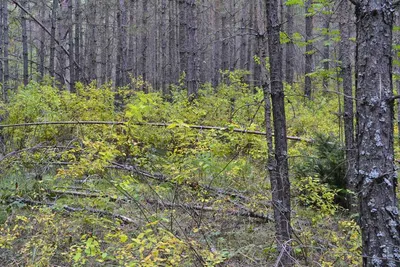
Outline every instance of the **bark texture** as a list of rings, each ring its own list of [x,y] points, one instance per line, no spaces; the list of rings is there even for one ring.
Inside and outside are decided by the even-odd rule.
[[[268,45],[269,54],[270,72],[271,99],[272,103],[273,127],[275,136],[274,141],[274,150],[269,152],[268,168],[270,175],[275,223],[278,246],[278,250],[282,256],[278,266],[290,266],[293,264],[292,260],[290,243],[292,230],[290,224],[291,216],[290,193],[290,184],[288,174],[287,145],[286,132],[286,122],[284,96],[282,78],[282,48],[280,42],[280,24],[278,16],[278,0],[266,0]]]
[[[360,223],[362,232],[363,256],[363,266],[399,266],[400,256],[399,220],[396,193],[396,174],[394,162],[393,139],[393,116],[392,59],[392,37],[393,15],[392,2],[387,0],[363,0],[356,2],[357,32],[357,55],[356,59],[357,81],[356,91],[357,101],[357,170],[359,185],[358,190],[360,205]]]

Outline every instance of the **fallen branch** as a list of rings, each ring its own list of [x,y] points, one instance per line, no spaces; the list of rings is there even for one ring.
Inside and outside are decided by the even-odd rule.
[[[192,210],[199,210],[211,212],[225,213],[236,216],[240,216],[261,219],[268,221],[268,222],[273,220],[270,216],[259,213],[253,211],[248,209],[242,205],[236,205],[239,209],[217,209],[212,207],[194,204],[180,204],[176,203],[166,202],[151,200],[146,200],[147,203],[153,205],[159,205],[165,207],[175,207],[187,209]],[[101,194],[80,192],[74,191],[63,191],[53,190],[48,192],[63,195],[69,195],[78,197],[97,198],[106,197],[115,202],[118,201],[123,201],[127,202],[130,200],[123,198],[119,198],[106,196]]]
[[[196,210],[206,211],[210,212],[225,213],[231,215],[238,216],[255,218],[264,220],[268,222],[274,221],[273,220],[271,216],[259,213],[246,209],[219,209],[212,207],[194,204],[183,204],[167,202],[147,200],[147,203],[154,205],[159,205],[165,207],[179,208],[183,209]]]
[[[38,122],[28,123],[12,124],[0,125],[0,129],[5,128],[27,127],[31,126],[54,125],[128,125],[128,122],[108,121],[58,121],[56,122]],[[205,130],[209,130],[228,131],[245,134],[259,135],[266,136],[266,133],[261,131],[257,131],[235,128],[214,126],[192,125],[183,125],[186,127],[192,129]],[[144,126],[163,127],[170,127],[176,124],[170,123],[132,123],[132,125]],[[308,139],[295,136],[287,136],[287,139],[297,141],[302,141],[310,143],[315,142],[311,139]],[[181,125],[175,125],[178,127]]]
[[[157,173],[158,174],[153,174],[143,170],[135,166],[129,165],[125,165],[114,162],[112,162],[113,167],[117,169],[123,170],[130,171],[139,175],[161,182],[165,182],[176,183],[170,179],[165,176],[165,175]],[[244,200],[248,200],[248,197],[247,197],[242,194],[238,192],[228,191],[220,188],[216,188],[199,184],[195,185],[205,190],[210,192],[211,191],[219,195],[223,195],[240,199]]]
[[[80,208],[72,207],[67,205],[63,205],[61,208],[66,211],[73,212],[87,212],[100,215],[101,216],[105,216],[115,218],[121,220],[123,223],[128,224],[137,224],[134,220],[128,217],[122,215],[116,214],[102,210],[90,208]],[[21,203],[32,206],[46,206],[52,209],[53,210],[59,210],[59,208],[54,204],[56,203],[47,203],[36,201],[31,200],[18,197],[10,197],[7,202],[9,204],[16,202]]]

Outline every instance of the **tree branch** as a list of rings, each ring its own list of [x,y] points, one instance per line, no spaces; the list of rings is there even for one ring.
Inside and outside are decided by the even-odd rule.
[[[31,126],[54,125],[128,125],[130,122],[106,121],[57,121],[55,122],[38,122],[28,123],[12,124],[0,125],[0,129],[5,128],[27,127]],[[257,135],[261,135],[265,136],[267,133],[260,131],[249,130],[237,128],[222,127],[216,126],[192,125],[185,125],[183,126],[191,129],[206,130],[228,131],[239,133]],[[143,126],[164,127],[168,127],[174,125],[173,123],[159,123],[155,122],[153,123],[131,123],[134,125]],[[287,136],[287,139],[295,141],[301,141],[313,144],[314,140],[295,136]],[[179,127],[182,125],[177,125],[175,126]]]
[[[62,205],[62,209],[69,212],[81,212],[85,211],[90,213],[97,214],[101,216],[105,216],[115,218],[121,220],[123,223],[128,224],[137,224],[137,222],[130,218],[122,215],[116,214],[102,210],[95,209],[91,208],[77,208],[66,205]],[[32,206],[46,206],[52,209],[53,210],[57,211],[58,209],[55,203],[48,203],[36,201],[31,200],[18,197],[10,197],[7,201],[8,204],[15,202],[21,203]]]

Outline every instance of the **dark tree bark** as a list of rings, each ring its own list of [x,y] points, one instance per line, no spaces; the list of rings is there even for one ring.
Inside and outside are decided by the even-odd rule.
[[[0,58],[2,58],[0,61],[0,84],[3,88],[4,75],[3,60],[3,55],[4,35],[3,15],[3,9],[5,8],[4,4],[4,0],[0,0],[0,15],[1,13],[0,22]]]
[[[360,208],[360,224],[362,232],[363,258],[363,266],[398,266],[400,261],[399,213],[396,192],[396,168],[394,162],[393,135],[393,104],[392,67],[392,41],[393,9],[391,0],[357,0],[356,5],[357,45],[356,50],[356,76],[357,120],[357,162],[356,169],[357,173]]]
[[[356,191],[355,172],[355,155],[354,116],[354,101],[352,85],[351,47],[351,43],[350,39],[351,35],[351,7],[349,1],[344,1],[339,7],[339,25],[341,41],[340,40],[339,55],[339,59],[341,62],[341,76],[342,80],[344,97],[343,96],[344,106],[344,124],[346,167],[346,181],[348,189],[354,192]],[[350,201],[350,209],[353,202],[355,201]]]
[[[74,28],[73,13],[73,4],[72,0],[68,0],[68,18],[69,22],[68,37],[68,43],[69,61],[69,65],[70,85],[70,92],[75,92],[75,76],[74,55],[74,39],[73,32]]]
[[[38,60],[39,64],[38,68],[40,75],[40,80],[43,80],[45,72],[45,66],[46,46],[46,37],[45,32],[42,28],[40,31],[40,46],[38,56]],[[42,18],[46,17],[45,16],[45,5],[42,1],[40,5],[40,9],[39,16]]]
[[[22,35],[22,42],[23,52],[22,56],[23,60],[23,80],[25,87],[28,83],[29,79],[28,60],[29,60],[28,55],[28,45],[27,26],[25,12],[24,13],[21,9],[20,12]],[[21,2],[21,4],[25,9],[27,4],[26,0],[25,0]]]
[[[197,19],[196,0],[187,0],[186,8],[187,8],[186,12],[187,14],[186,16],[188,20],[186,23],[187,27],[187,45],[188,50],[187,77],[187,81],[188,97],[196,97],[198,92],[199,80],[198,66],[199,62],[198,54],[197,37]]]
[[[286,64],[286,75],[285,77],[288,84],[292,85],[294,81],[294,71],[295,67],[294,52],[294,43],[292,37],[293,39],[294,27],[294,10],[293,6],[287,6],[286,15],[286,33],[288,36],[290,41],[286,44],[286,56],[285,60]]]
[[[55,61],[56,43],[55,39],[56,33],[56,24],[57,14],[58,4],[58,0],[53,0],[52,10],[51,17],[51,36],[54,38],[51,38],[50,45],[50,56],[49,61],[50,59],[49,68],[50,76],[53,77],[54,77],[55,73]]]
[[[167,36],[167,4],[166,0],[161,0],[161,17],[160,21],[161,43],[161,89],[163,93],[163,95],[167,95],[168,94],[167,87],[167,64],[168,66],[167,59],[167,41],[168,43]]]
[[[148,38],[148,29],[147,31],[148,23],[148,1],[143,1],[142,6],[142,23],[143,27],[142,32],[142,38],[141,61],[140,66],[141,64],[141,75],[143,79],[144,82],[147,82],[147,62],[147,58]],[[143,90],[148,93],[148,88],[145,84]]]
[[[282,48],[280,42],[280,23],[278,17],[278,12],[279,4],[278,0],[266,0],[267,27],[270,70],[270,79],[272,108],[274,137],[274,149],[269,151],[268,168],[270,175],[275,224],[278,246],[278,250],[282,256],[280,260],[279,266],[291,266],[293,262],[290,242],[292,233],[291,224],[290,184],[288,170],[286,127],[286,122],[284,96],[282,78]]]
[[[117,15],[118,25],[118,48],[117,55],[116,78],[116,86],[125,86],[127,82],[127,44],[127,11],[125,3],[125,0],[119,0],[119,10]]]
[[[213,65],[214,67],[212,79],[212,85],[215,87],[219,84],[220,78],[221,62],[222,38],[221,29],[222,25],[219,13],[221,11],[223,3],[221,0],[216,0],[214,6],[215,4],[215,11],[213,15],[213,20],[215,32],[215,39],[213,47]]]
[[[8,2],[7,0],[3,0],[4,2],[3,15],[2,13],[4,29],[3,33],[4,39],[3,50],[4,58],[3,63],[4,61],[4,71],[3,90],[3,98],[6,103],[8,102],[9,76],[10,78],[9,65],[9,28],[8,13],[9,15],[8,8]]]
[[[186,17],[187,13],[186,12],[187,8],[186,7],[187,3],[186,0],[179,0],[179,51],[180,71],[180,75],[184,73],[187,75],[187,67],[188,69],[187,62],[187,56],[188,52],[187,43],[187,23],[188,21]]]
[[[81,38],[80,38],[82,33],[81,22],[81,10],[80,6],[81,0],[75,0],[75,21],[76,19],[75,34],[74,38],[75,40],[75,59],[77,64],[75,64],[75,79],[76,81],[80,81],[81,75],[80,73],[81,71],[78,66],[81,66],[81,58],[80,60],[81,54],[80,56],[81,50],[80,51],[81,45]]]
[[[323,89],[327,90],[329,87],[329,74],[330,62],[329,64],[330,58],[330,47],[329,43],[330,39],[329,33],[330,29],[330,15],[326,15],[324,19],[325,19],[324,24],[324,28],[326,31],[326,33],[324,37],[324,41],[323,58],[323,67],[325,74],[323,80]]]
[[[305,59],[305,78],[304,93],[307,98],[311,98],[312,90],[312,81],[310,76],[309,75],[313,70],[313,46],[312,42],[313,36],[312,37],[313,27],[313,16],[310,9],[312,8],[312,0],[306,0],[305,5],[306,18],[305,19],[305,31],[306,37],[305,41],[307,42],[306,46]]]

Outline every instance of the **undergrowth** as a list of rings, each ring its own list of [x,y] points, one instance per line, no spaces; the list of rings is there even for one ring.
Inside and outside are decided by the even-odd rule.
[[[3,128],[1,139],[3,143],[0,186],[1,208],[0,260],[7,266],[47,266],[52,265],[75,266],[187,266],[267,266],[274,263],[276,255],[270,188],[266,167],[267,147],[264,135],[236,133],[233,129],[260,131],[265,129],[263,96],[262,89],[249,87],[241,78],[246,72],[226,72],[227,82],[216,88],[204,84],[197,99],[188,101],[184,88],[176,85],[168,98],[156,93],[143,93],[134,89],[142,87],[133,79],[131,85],[116,92],[107,84],[97,89],[93,84],[86,86],[78,84],[76,94],[60,91],[47,84],[32,83],[19,89],[2,108],[5,124],[14,124],[53,121],[94,121],[125,122],[121,124],[100,125],[92,124],[39,125]],[[312,102],[296,95],[299,89],[287,87],[288,134],[306,141],[289,141],[289,158],[292,175],[294,231],[293,247],[299,266],[354,266],[360,264],[360,235],[357,225],[334,200],[342,186],[336,183],[342,179],[341,150],[339,143],[332,143],[334,147],[315,147],[310,140],[322,136],[340,137],[337,95],[317,94]],[[225,127],[225,130],[211,129],[192,129],[192,125]]]

